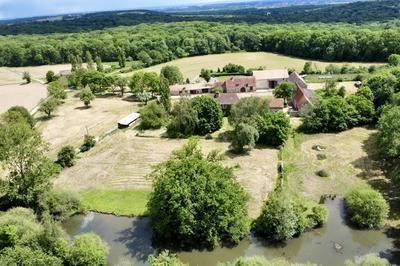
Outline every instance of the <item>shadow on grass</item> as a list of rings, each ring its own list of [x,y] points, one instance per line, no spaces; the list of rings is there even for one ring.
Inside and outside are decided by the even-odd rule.
[[[87,110],[91,108],[91,106],[80,106],[73,109],[77,110]]]

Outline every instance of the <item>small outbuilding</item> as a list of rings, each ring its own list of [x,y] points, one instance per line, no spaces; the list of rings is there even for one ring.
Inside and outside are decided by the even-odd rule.
[[[272,112],[276,112],[281,111],[284,109],[284,99],[282,98],[275,98],[271,100],[269,104],[269,108]]]
[[[129,126],[140,118],[140,114],[135,112],[127,116],[119,121],[118,122],[118,128],[124,128],[129,127]]]
[[[227,109],[239,101],[239,98],[237,94],[235,93],[217,93],[216,95],[215,93],[215,98],[220,104],[223,109]]]

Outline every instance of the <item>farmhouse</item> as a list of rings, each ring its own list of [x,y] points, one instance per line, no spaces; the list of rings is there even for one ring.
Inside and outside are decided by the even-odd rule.
[[[269,70],[253,71],[253,76],[256,80],[256,87],[258,90],[273,89],[275,88],[282,83],[288,80],[289,76],[288,70],[286,69],[279,69],[275,70]]]
[[[295,84],[297,89],[293,98],[293,106],[295,110],[300,110],[306,103],[312,104],[311,100],[314,95],[314,93],[312,90],[308,89],[308,85],[307,84],[302,77],[295,72],[294,72],[290,74],[289,81],[290,82]]]
[[[252,92],[256,90],[256,78],[253,76],[234,76],[236,77],[231,77],[226,80],[222,85],[223,89],[224,87],[224,92],[229,93],[239,93]]]
[[[233,105],[239,101],[239,98],[237,94],[235,93],[216,93],[214,97],[220,104],[223,109],[228,109]]]
[[[194,84],[178,84],[170,86],[170,91],[172,96],[189,95],[212,93],[212,89],[213,89],[218,86],[218,83],[196,83]]]

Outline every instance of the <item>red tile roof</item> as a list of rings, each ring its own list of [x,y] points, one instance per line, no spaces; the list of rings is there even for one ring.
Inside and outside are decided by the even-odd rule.
[[[269,106],[270,109],[283,109],[284,107],[284,99],[282,98],[274,98],[274,99],[270,101]]]
[[[232,105],[238,102],[239,100],[239,98],[237,94],[235,93],[220,93],[216,98],[217,101],[222,105]]]
[[[231,77],[226,80],[224,85],[225,85],[226,88],[234,88],[251,87],[255,88],[256,86],[256,78],[253,76],[238,76],[234,77]]]

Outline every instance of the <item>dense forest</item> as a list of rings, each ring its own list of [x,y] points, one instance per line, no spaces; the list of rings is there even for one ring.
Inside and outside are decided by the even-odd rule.
[[[330,25],[317,23],[313,24],[279,24],[275,25],[259,24],[238,24],[203,22],[181,22],[165,24],[143,24],[135,26],[115,28],[85,33],[38,35],[25,35],[0,38],[0,66],[13,66],[36,65],[64,63],[71,62],[71,56],[77,56],[84,61],[88,51],[93,58],[98,57],[105,61],[117,61],[122,55],[129,60],[136,60],[144,66],[166,62],[181,57],[240,51],[268,51],[307,58],[334,61],[386,61],[390,54],[400,53],[400,31],[395,22],[391,24],[366,24],[359,26],[343,24]]]
[[[103,12],[84,14],[80,14],[46,18],[41,18],[35,21],[31,19],[17,21],[13,21],[0,23],[0,35],[35,34],[80,32],[85,31],[98,30],[113,27],[135,25],[142,23],[171,22],[200,21],[234,23],[240,22],[253,23],[286,23],[309,22],[318,22],[333,23],[337,22],[360,23],[376,21],[381,22],[399,18],[400,12],[400,2],[396,0],[378,1],[358,2],[346,4],[326,5],[314,5],[294,6],[275,8],[248,8],[199,11],[181,12],[163,12],[143,10]]]

